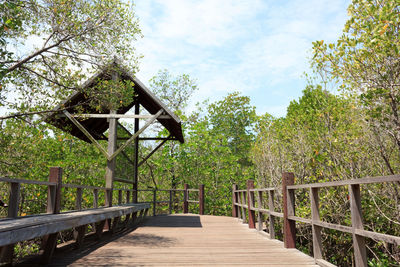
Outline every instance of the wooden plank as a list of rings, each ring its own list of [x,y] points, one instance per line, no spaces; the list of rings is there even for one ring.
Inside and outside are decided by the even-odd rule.
[[[86,266],[99,264],[117,266],[263,266],[278,267],[286,266],[317,267],[312,258],[296,250],[290,250],[284,249],[281,242],[268,239],[257,231],[251,230],[239,223],[236,218],[220,216],[199,216],[191,214],[185,215],[158,216],[147,219],[142,226],[131,232],[88,252],[77,255],[73,252],[69,254],[63,253],[54,261],[54,265]]]
[[[308,224],[312,224],[312,220],[310,219],[300,217],[296,216],[292,216],[290,215],[289,214],[288,219],[292,221],[300,222]]]
[[[104,187],[92,186],[76,184],[62,184],[62,187],[69,188],[79,188],[88,189],[95,190],[93,189],[102,190],[107,189]]]
[[[27,218],[24,217],[9,221],[0,225],[0,246],[6,245],[43,236],[47,234],[55,233],[75,227],[121,216],[144,209],[149,207],[149,205],[143,204],[118,206],[106,208],[101,208],[93,210],[88,210],[68,213],[54,214],[49,214]]]
[[[322,221],[312,221],[312,224],[326,228],[343,232],[347,233],[351,233],[353,232],[352,227],[336,224],[326,222]]]
[[[53,182],[41,181],[32,180],[24,179],[19,179],[4,177],[0,177],[0,182],[17,183],[29,184],[44,185],[49,186],[53,185],[53,186],[57,184]]]
[[[356,179],[340,181],[329,182],[321,183],[306,184],[300,185],[293,185],[286,187],[289,189],[298,189],[315,188],[328,187],[337,186],[354,185],[369,184],[376,183],[395,182],[399,182],[400,180],[400,175],[391,175],[389,176],[365,177],[365,178]]]
[[[317,262],[315,263],[322,267],[337,267],[337,266],[325,260],[321,259],[316,259],[315,261]]]
[[[367,237],[376,240],[378,240],[394,244],[395,245],[400,246],[400,237],[396,236],[379,233],[369,231],[360,229],[356,229],[354,230],[356,235]]]

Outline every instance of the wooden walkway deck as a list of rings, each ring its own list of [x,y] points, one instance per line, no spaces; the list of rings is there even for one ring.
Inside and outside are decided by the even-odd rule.
[[[303,266],[316,266],[312,258],[294,249],[284,249],[280,242],[271,240],[253,230],[249,229],[235,218],[214,216],[202,216],[190,214],[186,215],[177,215],[150,217],[136,230],[124,235],[120,235],[109,240],[105,240],[97,246],[85,247],[79,251],[74,251],[63,254],[57,253],[49,266],[234,266]]]

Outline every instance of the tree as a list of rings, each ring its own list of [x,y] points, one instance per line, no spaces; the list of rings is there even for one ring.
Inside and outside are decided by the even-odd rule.
[[[22,112],[44,110],[49,109],[58,101],[77,89],[79,84],[98,68],[115,56],[126,59],[128,66],[133,72],[136,68],[137,58],[134,52],[133,41],[141,35],[137,20],[134,13],[133,4],[118,0],[48,0],[44,1],[28,0],[18,0],[16,1],[4,1],[0,6],[2,22],[0,33],[0,41],[7,46],[2,46],[0,62],[0,79],[1,83],[0,94],[0,104],[16,109]],[[10,98],[16,98],[20,101],[6,102]]]
[[[190,98],[193,94],[198,88],[195,80],[190,78],[188,74],[179,75],[175,77],[170,74],[168,70],[164,69],[158,71],[157,75],[152,77],[149,82],[149,86],[151,91],[160,98],[163,103],[174,112],[183,113],[188,104]]]
[[[228,145],[234,154],[238,155],[240,163],[243,165],[252,165],[249,156],[252,143],[253,143],[254,139],[253,129],[256,121],[255,107],[250,105],[250,97],[242,96],[237,92],[226,95],[224,99],[211,104],[208,108],[208,115],[212,129],[211,131],[217,134],[222,134],[226,136],[228,141]]]
[[[346,22],[343,35],[335,43],[326,44],[322,41],[317,41],[313,43],[314,56],[312,62],[315,70],[327,73],[330,78],[342,83],[342,88],[358,97],[368,112],[370,125],[374,130],[377,136],[387,134],[392,138],[400,154],[400,51],[400,7],[397,0],[385,0],[381,1],[373,0],[354,0],[347,10],[351,18]]]

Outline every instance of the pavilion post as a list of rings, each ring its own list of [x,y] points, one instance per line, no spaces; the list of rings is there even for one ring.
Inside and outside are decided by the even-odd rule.
[[[138,170],[139,148],[139,136],[135,139],[134,144],[134,171],[133,198],[133,203],[137,203],[138,199],[138,191],[137,193],[138,185]],[[139,119],[135,118],[134,121],[134,131],[136,134],[139,130]],[[138,101],[136,99],[135,108],[135,115],[139,115],[140,111],[140,106]]]
[[[112,206],[112,193],[113,183],[115,175],[116,163],[116,158],[114,158],[110,160],[107,160],[106,177],[106,189],[110,189],[111,193],[107,194],[107,202],[108,206]],[[108,154],[111,155],[115,152],[116,148],[117,138],[117,125],[116,120],[115,118],[111,118],[110,120],[109,118],[109,124],[108,145]],[[116,110],[112,110],[111,109],[110,114],[116,114]]]

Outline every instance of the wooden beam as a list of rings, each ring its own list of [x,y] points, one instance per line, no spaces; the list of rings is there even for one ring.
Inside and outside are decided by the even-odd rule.
[[[139,164],[138,162],[138,167],[139,167],[144,163],[145,163],[147,159],[151,157],[157,150],[165,144],[165,142],[169,140],[168,138],[164,140],[161,143],[151,151]]]
[[[183,209],[183,213],[188,213],[188,187],[189,189],[188,184],[185,183],[184,186],[184,194]]]
[[[127,114],[118,114],[114,113],[116,114],[71,114],[71,116],[75,118],[79,118],[83,119],[90,118],[105,119],[103,118],[110,119],[118,119],[122,118],[131,119],[148,119],[152,118],[153,115],[147,115]],[[159,119],[171,119],[171,116],[167,115],[163,115],[159,116]],[[62,114],[61,117],[63,117]]]
[[[134,181],[129,180],[115,177],[114,180],[114,181],[123,183],[134,184]]]
[[[321,233],[322,227],[313,223],[312,223],[312,227],[313,249],[313,253],[315,260],[322,259],[322,238]],[[319,188],[311,188],[310,191],[311,208],[312,222],[320,220],[319,203]]]
[[[355,233],[355,230],[363,230],[363,220],[361,202],[360,185],[356,184],[356,185],[349,185],[350,204],[351,216],[352,221],[353,239],[353,248],[354,252],[355,264],[358,267],[367,267],[367,258],[365,241],[364,237]]]
[[[258,230],[261,231],[263,230],[263,213],[260,211],[259,210],[257,214],[258,220]],[[257,194],[257,205],[259,209],[262,208],[262,204],[263,198],[262,191],[258,191]]]
[[[116,152],[117,140],[117,128],[116,119],[112,118],[113,119],[109,119],[109,123],[108,144],[108,148],[107,155],[112,155]],[[116,161],[115,156],[113,157],[108,156],[106,172],[106,177],[105,175],[106,183],[106,188],[112,189],[113,187],[113,182],[115,175]],[[110,114],[116,114],[116,110],[112,110],[111,109]]]
[[[204,210],[205,204],[204,206],[205,201],[204,196],[204,186],[205,188],[204,184],[201,184],[199,187],[199,215],[204,215]]]
[[[170,137],[172,138],[156,137],[141,137],[138,139],[143,141],[152,140],[178,140],[177,138],[173,137],[174,138]]]
[[[293,190],[289,191],[286,187],[294,184],[294,174],[290,172],[285,172],[282,176],[282,191],[283,205],[284,223],[283,227],[284,231],[284,237],[283,235],[284,243],[284,248],[296,248],[296,234],[295,221],[289,219],[288,216],[291,215],[295,215],[294,208],[294,199]]]
[[[152,118],[147,121],[146,124],[133,135],[120,147],[111,155],[110,155],[108,159],[111,160],[114,158],[131,143],[147,128],[162,114],[163,110],[161,108],[161,110],[156,113],[156,114],[152,116]]]
[[[272,190],[268,191],[268,205],[269,213],[268,211],[269,219],[269,234],[271,239],[275,239],[275,218],[272,213],[275,212],[274,209],[274,193],[276,193]]]
[[[8,206],[8,214],[7,218],[17,218],[18,216],[20,196],[20,183],[10,183],[10,194]],[[11,245],[4,246],[0,251],[0,263],[8,263],[12,265],[12,264],[14,257],[14,244],[9,244]]]
[[[97,141],[86,129],[86,128],[79,123],[67,110],[64,110],[63,112],[71,121],[77,128],[81,130],[84,135],[98,148],[102,154],[106,156],[107,160],[109,156],[107,152]]]
[[[133,203],[136,203],[138,198],[138,194],[137,190],[138,186],[138,170],[139,150],[139,136],[135,139],[134,148],[134,174],[133,181],[134,179],[133,191],[134,189],[133,196]],[[134,123],[134,129],[135,135],[139,130],[139,120],[135,118]],[[140,114],[140,106],[138,102],[136,102],[135,105],[135,114]],[[133,220],[135,220],[136,214],[135,215],[131,215],[133,216]]]
[[[238,205],[237,207],[235,203],[238,203],[237,193],[234,191],[238,190],[238,186],[237,184],[233,184],[232,187],[232,217],[238,217]]]
[[[247,189],[248,215],[249,220],[248,222],[249,228],[254,229],[255,229],[255,213],[252,209],[251,211],[251,207],[254,207],[254,192],[250,192],[250,189],[254,189],[254,181],[252,180],[247,180]]]

